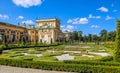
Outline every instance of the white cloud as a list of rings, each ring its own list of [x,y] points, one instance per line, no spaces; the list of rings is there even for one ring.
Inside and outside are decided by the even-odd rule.
[[[93,18],[100,19],[102,17],[100,16],[94,16],[91,14],[90,13],[88,18]]]
[[[75,27],[71,25],[70,25],[65,26],[67,27],[63,26],[62,31],[66,31],[67,29],[68,32],[72,32],[73,31]]]
[[[88,19],[86,18],[76,18],[74,19],[70,19],[66,22],[68,23],[75,24],[87,24],[88,23]]]
[[[114,19],[115,18],[107,15],[105,19],[106,20]]]
[[[96,25],[91,25],[91,28],[100,28],[100,26]]]
[[[70,29],[74,29],[74,26],[70,25],[66,25],[68,26],[65,28]]]
[[[88,23],[88,19],[86,18],[80,18],[80,19],[79,23],[82,24],[87,24]]]
[[[18,5],[16,6],[21,6],[25,8],[30,8],[28,7],[40,5],[42,4],[42,0],[12,0],[14,4]]]
[[[22,16],[18,16],[17,20],[18,19],[24,19],[24,17]]]
[[[33,24],[35,23],[31,20],[25,20],[27,21],[22,21],[22,25],[23,23],[28,24]]]
[[[9,19],[9,16],[5,14],[0,14],[0,19]]]
[[[64,26],[62,25],[59,27],[64,28]]]
[[[70,19],[66,22],[68,23],[72,23],[72,19]]]
[[[102,12],[108,12],[109,10],[108,9],[104,7],[101,7],[96,10],[100,10]]]

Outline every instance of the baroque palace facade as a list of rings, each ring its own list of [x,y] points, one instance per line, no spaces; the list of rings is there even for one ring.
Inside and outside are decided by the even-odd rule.
[[[46,19],[36,20],[36,27],[35,29],[34,25],[30,25],[27,27],[24,23],[23,26],[15,25],[6,23],[0,22],[0,42],[4,41],[3,40],[3,35],[6,35],[7,39],[7,42],[16,42],[20,41],[21,38],[25,37],[27,43],[28,42],[36,42],[40,43],[49,44],[56,42],[61,42],[69,39],[69,35],[68,32],[64,32],[64,34],[60,29],[60,21],[58,19],[54,18],[52,19]]]

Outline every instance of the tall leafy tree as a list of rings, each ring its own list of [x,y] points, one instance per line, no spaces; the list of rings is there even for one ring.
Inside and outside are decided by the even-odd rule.
[[[116,39],[115,42],[116,40],[116,45],[114,55],[114,60],[120,62],[120,20],[118,20],[117,23],[116,35]]]
[[[83,32],[82,31],[78,31],[78,39],[80,43],[82,40],[82,34]]]
[[[98,43],[99,39],[100,38],[96,35],[93,35],[92,39],[93,37],[93,42]]]
[[[70,34],[69,42],[70,44],[73,43],[72,32],[68,33]]]
[[[78,40],[78,32],[77,31],[73,31],[72,35],[72,39],[75,41]]]
[[[88,41],[91,42],[92,42],[92,34],[88,34]]]
[[[110,31],[112,32],[108,32],[107,36],[107,40],[110,41],[115,41],[116,32],[114,31]]]
[[[100,35],[101,41],[107,41],[107,30],[103,29],[102,31],[101,29]]]
[[[83,40],[86,44],[88,41],[88,39],[86,35],[84,37],[83,35]]]

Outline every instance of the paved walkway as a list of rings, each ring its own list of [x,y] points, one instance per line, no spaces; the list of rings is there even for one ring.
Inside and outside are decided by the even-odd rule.
[[[36,69],[26,68],[22,68],[16,67],[6,66],[0,65],[0,73],[70,73],[72,72],[67,72],[53,71],[42,70]]]

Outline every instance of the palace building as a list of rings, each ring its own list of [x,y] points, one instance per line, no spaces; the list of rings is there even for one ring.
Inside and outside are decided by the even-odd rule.
[[[3,40],[3,35],[6,35],[7,41],[8,42],[15,42],[19,41],[20,38],[26,36],[27,31],[26,28],[20,26],[16,26],[11,24],[0,22],[0,42],[4,41]]]
[[[57,42],[61,42],[69,39],[69,35],[68,32],[63,33],[60,29],[60,21],[58,19],[54,18],[52,19],[40,19],[36,20],[36,27],[33,25],[26,26],[24,22],[23,26],[19,26],[11,24],[0,22],[0,42],[4,41],[3,40],[3,35],[6,35],[8,43],[9,42],[17,42],[24,37],[25,37],[27,43],[28,42],[34,42],[46,44],[49,44]]]

